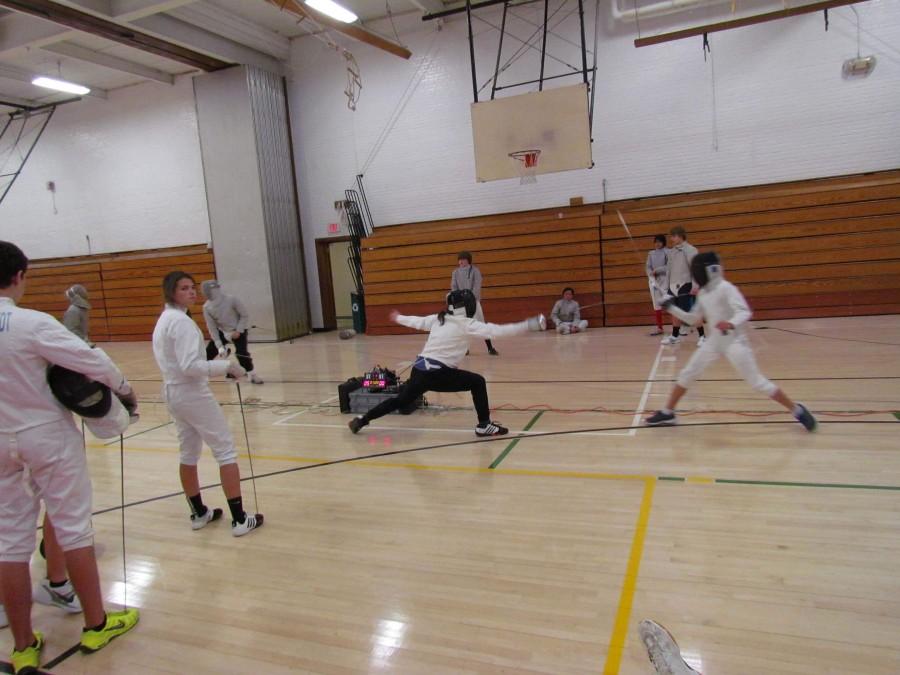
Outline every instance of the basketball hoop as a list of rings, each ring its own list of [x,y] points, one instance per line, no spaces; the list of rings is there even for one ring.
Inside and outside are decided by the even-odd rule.
[[[530,149],[511,152],[508,156],[519,163],[517,165],[520,177],[520,185],[537,183],[536,173],[539,157],[541,153],[541,149]]]

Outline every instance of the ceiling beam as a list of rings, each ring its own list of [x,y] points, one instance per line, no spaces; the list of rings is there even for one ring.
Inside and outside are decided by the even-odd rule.
[[[170,43],[181,43],[202,51],[214,54],[232,64],[249,64],[262,68],[278,75],[284,75],[284,66],[279,60],[261,52],[175,18],[166,14],[157,14],[134,21],[132,24],[147,32],[160,36]]]
[[[35,77],[42,76],[57,77],[55,73],[40,73],[5,64],[0,64],[0,79],[6,79],[23,82],[30,84]],[[107,99],[107,91],[99,88],[91,87],[91,91],[86,95],[102,99]],[[41,92],[50,92],[50,89],[39,88]]]
[[[18,108],[29,109],[34,107],[39,104],[32,100],[9,96],[4,94],[0,93],[0,106],[13,107]]]
[[[42,49],[49,52],[123,72],[129,73],[147,79],[170,85],[174,84],[175,77],[168,73],[101,52],[85,48],[70,42],[61,42],[43,47]]]
[[[206,71],[220,70],[233,64],[152,36],[77,9],[49,0],[0,0],[0,6],[56,23],[66,27],[102,37],[115,42],[161,56]]]
[[[734,29],[820,11],[861,2],[867,0],[827,0],[811,4],[717,23],[656,35],[651,37],[634,39],[634,47],[642,47],[669,42],[716,32]]]
[[[189,5],[168,11],[168,15],[187,23],[274,57],[282,61],[287,61],[290,56],[290,40],[286,37],[256,24],[207,2],[195,2]]]
[[[333,19],[294,0],[265,0],[271,4],[302,19],[310,19],[317,24],[343,34],[356,40],[373,46],[405,59],[411,58],[411,52],[406,48],[356,24],[347,24]]]

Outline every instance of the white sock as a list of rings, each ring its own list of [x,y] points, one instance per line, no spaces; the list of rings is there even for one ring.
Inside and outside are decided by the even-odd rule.
[[[671,415],[674,414],[674,409],[664,408],[660,411],[663,413],[667,415]]]

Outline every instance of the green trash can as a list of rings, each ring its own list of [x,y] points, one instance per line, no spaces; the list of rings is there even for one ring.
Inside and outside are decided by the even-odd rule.
[[[364,300],[363,294],[357,293],[351,293],[351,306],[353,323],[353,327],[357,334],[364,334],[366,329],[366,324]]]

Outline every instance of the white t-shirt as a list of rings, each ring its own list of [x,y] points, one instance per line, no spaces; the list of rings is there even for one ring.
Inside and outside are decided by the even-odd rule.
[[[436,313],[425,317],[399,315],[396,320],[397,324],[423,331],[430,331],[429,337],[420,353],[423,357],[436,360],[450,367],[458,367],[469,348],[469,337],[479,337],[483,339],[491,339],[495,337],[514,335],[528,331],[528,321],[506,324],[483,323],[473,318],[455,316],[448,313],[442,326]]]

